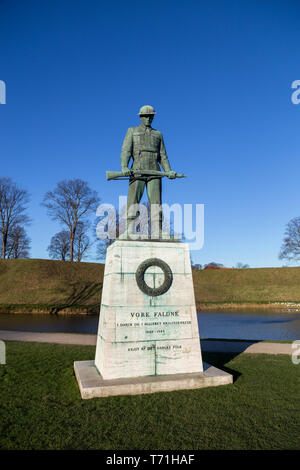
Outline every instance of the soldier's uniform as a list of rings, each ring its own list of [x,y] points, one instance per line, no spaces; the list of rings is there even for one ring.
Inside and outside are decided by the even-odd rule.
[[[133,159],[132,170],[153,170],[160,171],[160,165],[166,173],[171,170],[168,158],[166,152],[162,134],[158,131],[150,127],[147,127],[142,124],[140,126],[128,128],[123,144],[121,154],[121,161],[122,171],[128,170],[128,165],[131,157]],[[139,203],[141,199],[146,185],[148,198],[150,204],[161,204],[161,178],[149,177],[133,178],[130,178],[128,196],[128,207],[132,204]]]

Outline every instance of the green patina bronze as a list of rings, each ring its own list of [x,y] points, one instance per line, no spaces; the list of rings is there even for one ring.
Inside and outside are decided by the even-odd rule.
[[[158,224],[161,232],[162,228],[162,216],[161,212],[151,211],[152,205],[162,205],[162,196],[161,179],[165,176],[170,179],[181,178],[185,176],[171,170],[164,143],[163,137],[161,132],[152,128],[151,124],[156,113],[152,106],[148,105],[141,107],[139,114],[141,121],[141,125],[128,128],[122,147],[121,154],[121,164],[122,172],[106,172],[107,180],[129,178],[129,186],[127,204],[127,226],[130,227],[130,222],[134,220],[136,216],[129,216],[129,210],[132,205],[139,204],[146,188],[150,209],[151,225]],[[128,167],[132,160],[131,168]],[[160,220],[155,220],[158,216]],[[127,232],[130,233],[130,228]]]
[[[138,267],[136,273],[136,281],[138,286],[142,292],[149,296],[155,297],[163,294],[167,292],[171,286],[173,279],[173,275],[172,271],[170,267],[167,263],[160,259],[156,258],[149,258],[141,263]],[[164,282],[159,286],[150,287],[145,281],[144,277],[147,269],[154,266],[159,267],[163,271],[164,277]],[[155,280],[155,274],[154,277]]]

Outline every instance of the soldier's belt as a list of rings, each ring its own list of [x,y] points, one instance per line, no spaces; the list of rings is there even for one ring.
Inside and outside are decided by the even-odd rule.
[[[136,154],[135,152],[135,156],[137,157],[139,157],[144,153],[148,153],[158,155],[158,151],[157,150],[143,149],[138,149]]]

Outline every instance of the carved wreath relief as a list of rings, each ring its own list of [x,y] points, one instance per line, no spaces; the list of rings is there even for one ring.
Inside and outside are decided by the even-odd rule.
[[[168,291],[171,286],[173,279],[172,271],[170,267],[167,263],[160,259],[156,258],[151,258],[142,262],[138,267],[136,273],[136,281],[138,286],[142,292],[149,296],[158,296],[163,294]],[[157,266],[163,271],[164,275],[164,282],[158,287],[151,287],[146,283],[144,279],[144,275],[147,269],[153,266]]]

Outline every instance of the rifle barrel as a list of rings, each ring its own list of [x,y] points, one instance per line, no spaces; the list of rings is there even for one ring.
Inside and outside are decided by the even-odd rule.
[[[163,172],[154,170],[131,170],[132,176],[147,176],[152,177],[150,176],[157,177],[163,177],[167,176],[167,172]],[[131,176],[125,176],[123,172],[117,171],[106,171],[106,178],[109,182],[109,180],[118,179],[126,179],[130,177]],[[176,173],[175,178],[182,178],[186,176],[183,174],[177,174]]]

